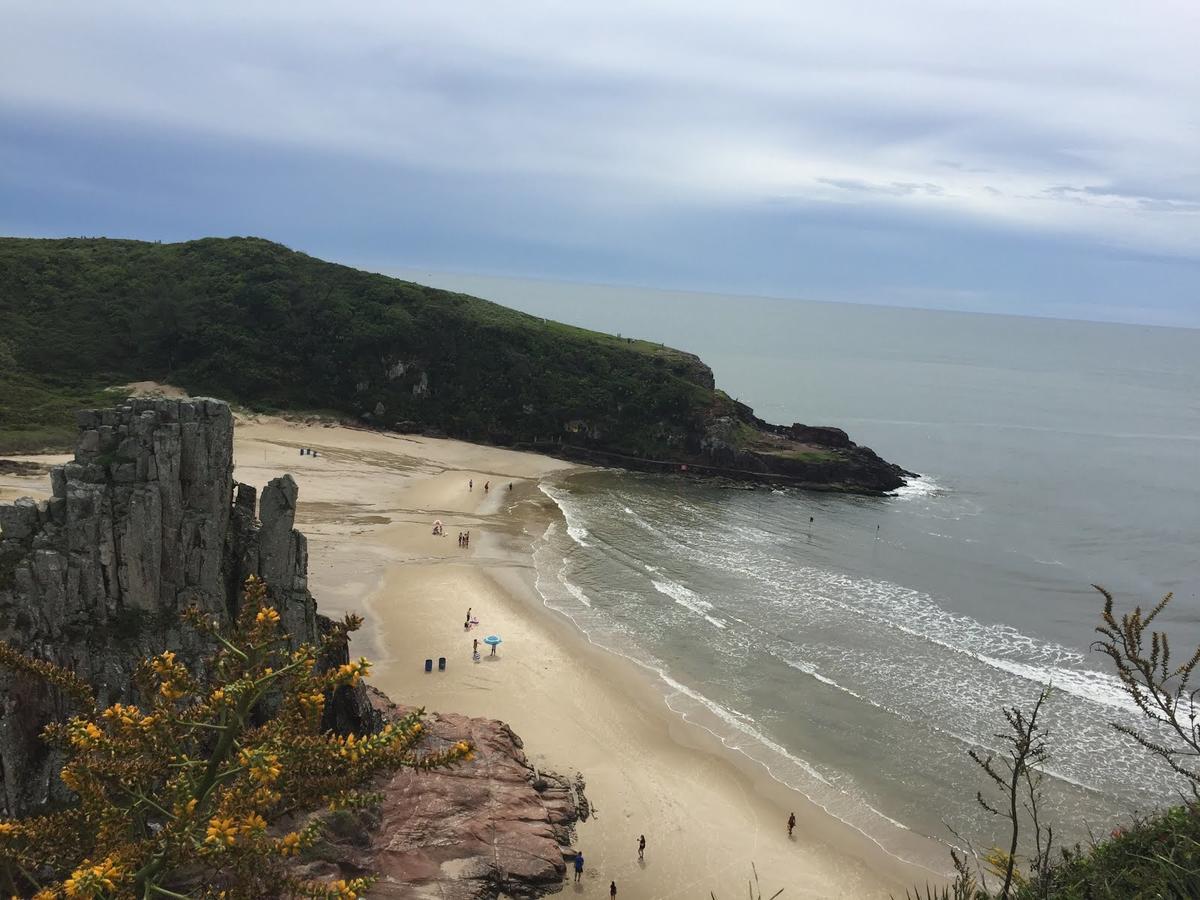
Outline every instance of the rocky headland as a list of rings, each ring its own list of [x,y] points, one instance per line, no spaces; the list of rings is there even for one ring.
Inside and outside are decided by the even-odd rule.
[[[172,245],[104,239],[0,239],[0,318],[8,328],[0,338],[0,394],[13,400],[0,409],[0,454],[51,446],[65,437],[71,412],[110,385],[149,379],[233,401],[256,411],[328,412],[376,429],[437,435],[650,471],[684,471],[745,481],[874,494],[900,488],[910,474],[856,444],[837,428],[770,425],[717,387],[712,370],[698,356],[660,344],[591,331],[526,314],[480,299],[332,264],[258,238],[201,239]]]

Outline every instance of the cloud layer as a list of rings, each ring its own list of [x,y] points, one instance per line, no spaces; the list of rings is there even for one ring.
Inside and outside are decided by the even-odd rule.
[[[1054,265],[1075,265],[1079,283],[1104,283],[1095,310],[1152,307],[1141,319],[1200,322],[1186,300],[1200,284],[1200,8],[1192,2],[978,3],[973,0],[813,4],[743,3],[451,3],[27,4],[7,10],[0,36],[0,226],[23,233],[145,232],[172,237],[254,230],[360,260],[686,285],[898,302],[970,291],[986,307],[1033,312],[1088,306],[1088,297],[1056,295]],[[858,236],[863,269],[888,242],[916,250],[913,267],[888,279],[842,276],[818,264],[811,280],[795,284],[793,259],[819,258],[813,240],[839,258]],[[979,278],[932,276],[939,249],[970,252],[985,271]],[[1115,294],[1110,272],[1124,266],[1156,289],[1153,303],[1133,295],[1136,279]],[[985,275],[997,255],[1031,268],[1014,280]],[[685,262],[698,249],[707,256],[689,275]],[[752,266],[745,261],[745,234],[753,236]],[[313,200],[297,220],[297,194]]]

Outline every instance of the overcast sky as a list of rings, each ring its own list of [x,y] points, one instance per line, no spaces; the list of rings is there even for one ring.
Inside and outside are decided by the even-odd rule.
[[[257,234],[322,257],[380,269],[406,267],[931,307],[1200,326],[1200,4],[1194,0],[988,0],[845,2],[451,2],[54,2],[0,2],[0,231],[14,236],[109,235],[174,241],[209,235]]]

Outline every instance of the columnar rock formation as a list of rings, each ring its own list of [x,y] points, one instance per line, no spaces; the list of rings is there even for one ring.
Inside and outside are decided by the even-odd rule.
[[[210,399],[166,400],[136,400],[119,408],[78,413],[79,437],[74,461],[51,471],[52,499],[38,503],[25,499],[0,507],[0,638],[20,649],[71,668],[94,686],[101,703],[130,699],[131,672],[141,658],[171,648],[195,664],[200,654],[194,635],[180,624],[179,613],[192,604],[222,619],[235,614],[244,577],[253,572],[264,577],[287,630],[299,641],[315,641],[320,625],[307,583],[307,552],[304,536],[293,529],[298,487],[290,476],[274,479],[263,491],[256,518],[256,490],[232,479],[233,420],[227,403]],[[56,761],[37,736],[45,723],[70,713],[57,691],[30,679],[0,670],[0,812],[8,816],[26,812],[60,796]]]

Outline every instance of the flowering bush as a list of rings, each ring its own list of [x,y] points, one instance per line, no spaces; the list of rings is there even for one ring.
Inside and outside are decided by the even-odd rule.
[[[404,767],[430,770],[472,758],[472,747],[463,741],[442,752],[420,754],[413,749],[423,733],[419,711],[372,733],[340,735],[320,730],[324,704],[338,686],[356,686],[370,669],[365,658],[323,670],[318,661],[330,647],[343,644],[362,620],[348,615],[320,644],[290,648],[277,611],[267,604],[265,583],[253,576],[246,582],[240,616],[228,627],[193,609],[184,614],[185,620],[214,641],[215,653],[193,672],[169,650],[142,663],[135,680],[142,703],[98,707],[90,688],[65,668],[26,657],[0,642],[0,664],[41,677],[62,689],[80,706],[80,715],[46,727],[44,737],[64,751],[67,761],[59,775],[78,800],[66,810],[0,823],[0,886],[13,894],[38,898],[271,897],[357,898],[369,887],[370,879],[331,882],[305,881],[292,875],[287,863],[320,838],[320,820],[302,815],[325,805],[333,809],[370,803],[373,795],[359,791],[375,774]]]

